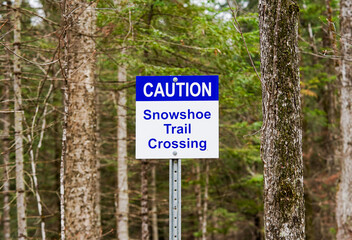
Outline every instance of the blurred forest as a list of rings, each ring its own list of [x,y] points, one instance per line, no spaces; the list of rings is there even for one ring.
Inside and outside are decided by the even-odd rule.
[[[116,239],[117,158],[119,108],[126,109],[127,135],[128,189],[129,202],[128,225],[129,239],[141,239],[142,213],[142,199],[147,200],[147,227],[150,231],[150,239],[168,239],[168,180],[169,168],[167,160],[150,160],[143,162],[134,158],[135,146],[135,76],[172,75],[219,75],[220,133],[220,159],[186,159],[182,161],[182,239],[218,240],[233,239],[264,240],[263,206],[263,164],[260,157],[260,131],[262,124],[261,84],[254,68],[260,73],[260,60],[258,10],[258,1],[254,0],[202,0],[133,0],[129,1],[97,0],[95,4],[96,30],[91,36],[96,46],[94,54],[96,59],[95,82],[96,128],[98,173],[102,239]],[[65,88],[64,65],[65,44],[64,33],[66,29],[61,2],[56,0],[23,0],[19,8],[14,7],[17,1],[2,0],[0,10],[0,108],[1,161],[0,166],[0,239],[17,239],[15,132],[15,112],[22,111],[24,180],[28,239],[43,239],[43,230],[47,239],[60,239],[60,170],[65,111],[64,106]],[[300,14],[299,41],[303,136],[304,184],[306,215],[306,239],[336,239],[335,200],[340,173],[339,88],[339,0],[299,0]],[[12,69],[15,61],[20,61],[20,71],[22,104],[15,109],[14,77],[19,74]],[[19,17],[22,28],[15,30],[16,12]],[[122,91],[126,93],[126,104],[122,105],[119,100]],[[118,78],[121,69],[125,70],[126,82]],[[14,41],[15,31],[20,31],[20,44]],[[10,238],[4,236],[8,229]],[[20,52],[16,52],[16,46],[20,46]]]

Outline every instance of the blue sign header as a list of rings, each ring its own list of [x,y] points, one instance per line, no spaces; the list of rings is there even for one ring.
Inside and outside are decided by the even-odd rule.
[[[219,101],[219,80],[218,76],[213,75],[209,76],[136,76],[136,101]]]

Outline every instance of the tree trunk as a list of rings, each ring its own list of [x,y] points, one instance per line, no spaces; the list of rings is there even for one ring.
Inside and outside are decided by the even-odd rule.
[[[196,207],[198,219],[198,231],[200,234],[200,236],[201,236],[202,230],[203,217],[202,210],[202,200],[201,183],[200,185],[201,179],[201,175],[200,164],[201,163],[197,162],[195,168],[196,182],[195,186],[196,202]],[[201,239],[201,237],[199,237],[197,237],[197,239]]]
[[[128,185],[128,170],[127,147],[127,124],[126,97],[126,89],[121,89],[118,94],[117,107],[118,124],[117,131],[117,160],[118,164],[117,175],[118,188],[117,201],[117,212],[116,216],[117,220],[117,236],[118,240],[129,240],[128,223],[129,206]],[[118,75],[118,79],[119,83],[124,84],[126,81],[126,69],[125,65],[119,66]]]
[[[352,66],[351,62],[352,56],[352,10],[351,12],[352,4],[352,0],[341,0],[340,4],[341,38],[341,53],[342,57],[340,69],[341,69],[341,116],[340,121],[342,137],[342,148],[341,171],[341,176],[339,188],[337,195],[337,205],[336,214],[338,230],[337,235],[337,240],[343,240],[352,239],[352,192],[351,188],[352,182],[352,86]]]
[[[11,228],[10,223],[11,219],[10,212],[10,193],[9,195],[10,187],[10,178],[9,174],[10,160],[10,126],[11,126],[9,113],[4,113],[2,117],[3,125],[2,148],[2,155],[4,167],[4,175],[3,192],[4,190],[3,199],[3,232],[4,240],[10,240]],[[4,101],[2,104],[2,109],[5,111],[9,111],[10,89],[10,81],[12,77],[11,60],[11,56],[9,51],[5,52],[6,59],[4,68],[4,82],[3,97]],[[11,1],[7,1],[7,11],[10,12],[11,10]],[[11,25],[8,22],[4,27],[6,32],[9,30]],[[7,38],[5,35],[5,41],[10,41],[9,36]],[[11,20],[9,16],[6,20]]]
[[[259,4],[260,24],[261,62],[263,110],[263,120],[261,154],[264,165],[264,216],[265,236],[266,240],[276,240],[281,239],[292,240],[305,239],[305,221],[303,191],[302,131],[301,121],[300,84],[298,62],[298,49],[297,45],[298,27],[298,15],[299,9],[297,1],[279,0],[261,0]]]
[[[208,203],[208,196],[209,178],[209,163],[206,159],[205,161],[206,168],[205,173],[205,180],[204,193],[203,210],[202,227],[202,240],[206,240],[207,238],[207,221]]]
[[[152,213],[152,226],[153,236],[153,240],[159,240],[158,227],[158,222],[157,207],[156,198],[157,200],[156,191],[156,164],[154,163],[153,162],[151,172],[152,176],[151,189],[151,195]]]
[[[65,213],[65,237],[68,239],[100,239],[100,234],[96,209],[97,200],[96,193],[97,176],[96,151],[96,140],[95,131],[96,125],[95,102],[95,42],[92,37],[96,30],[96,22],[95,3],[82,0],[72,0],[66,1],[65,12],[69,13],[67,35],[68,52],[67,61],[68,72],[67,73],[67,91],[68,95],[66,141],[64,192]]]
[[[21,6],[22,0],[15,0],[14,3],[14,58],[13,63],[14,69],[14,93],[15,99],[14,108],[15,112],[14,116],[15,134],[16,172],[16,183],[17,205],[17,212],[18,234],[18,239],[27,239],[26,207],[24,176],[23,151],[23,116],[21,88],[21,65],[20,61],[21,29],[21,14],[19,10]]]
[[[142,232],[141,239],[144,240],[149,240],[149,220],[148,215],[149,211],[148,210],[148,161],[144,159],[141,162],[141,207],[142,227],[141,225]]]
[[[3,123],[2,149],[2,155],[4,167],[4,171],[3,196],[3,220],[4,240],[10,240],[10,203],[9,199],[10,195],[9,193],[10,189],[10,178],[9,174],[10,158],[10,118],[9,114],[5,113],[2,117]],[[9,85],[9,81],[5,81],[4,87],[4,91],[3,95],[4,97],[3,110],[8,111],[9,107],[8,101],[10,98]],[[5,77],[9,79],[10,75],[7,70]]]

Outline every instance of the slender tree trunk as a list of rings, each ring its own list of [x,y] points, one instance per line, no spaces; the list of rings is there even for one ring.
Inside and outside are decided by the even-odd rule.
[[[141,162],[141,209],[142,227],[141,225],[142,232],[141,239],[144,240],[149,240],[149,220],[148,213],[149,215],[148,206],[148,165],[149,165],[147,160],[143,159]]]
[[[10,155],[10,118],[9,114],[4,113],[2,118],[3,122],[2,150],[2,155],[4,167],[4,175],[3,192],[4,190],[3,197],[3,224],[4,222],[3,229],[4,230],[3,234],[5,240],[9,240],[11,231],[10,226],[10,203],[9,199],[10,195],[9,193],[10,189],[10,179],[9,175]],[[10,96],[9,87],[9,83],[10,82],[6,81],[4,87],[4,91],[3,95],[4,97],[3,110],[9,110],[9,106],[8,101]],[[10,74],[7,74],[6,78],[10,78]]]
[[[66,239],[100,239],[100,232],[96,207],[97,202],[96,191],[97,178],[96,149],[96,140],[95,131],[96,125],[95,102],[95,42],[93,39],[96,29],[96,22],[95,3],[82,0],[70,0],[66,1],[65,12],[70,14],[68,16],[67,42],[68,46],[67,67],[67,91],[68,95],[67,108],[67,117],[65,165],[64,171],[65,175],[64,183],[65,223],[64,230]]]
[[[352,191],[351,187],[352,183],[352,66],[351,62],[352,56],[352,10],[351,12],[352,4],[352,0],[341,0],[340,4],[341,46],[341,53],[342,57],[340,69],[341,69],[341,116],[340,121],[342,137],[342,148],[341,171],[341,175],[339,189],[337,195],[337,205],[336,214],[338,230],[337,235],[337,240],[343,240],[352,239]]]
[[[201,183],[200,185],[201,179],[201,175],[200,164],[201,163],[197,162],[195,167],[196,183],[195,187],[196,199],[196,207],[198,219],[198,229],[199,233],[202,233],[203,215],[202,212],[202,198]],[[198,239],[202,238],[200,237],[196,238]]]
[[[117,175],[117,181],[118,185],[117,189],[116,200],[117,210],[116,208],[117,231],[117,240],[129,240],[128,223],[129,207],[128,184],[128,170],[127,147],[127,117],[126,102],[127,104],[126,95],[126,89],[123,89],[118,92],[117,99],[117,114],[118,118],[117,135],[117,162],[118,166]],[[123,84],[127,81],[126,64],[121,64],[118,69],[118,80],[119,84]],[[118,10],[122,8],[119,4],[123,2],[120,0],[114,0],[114,4]],[[121,53],[125,54],[124,48]]]
[[[152,213],[152,224],[153,240],[159,240],[158,227],[158,222],[157,207],[156,198],[157,200],[156,191],[156,165],[154,162],[152,165],[151,174],[152,176],[151,181],[151,195]]]
[[[4,178],[3,189],[4,193],[3,196],[4,197],[3,202],[3,232],[4,240],[10,240],[11,229],[10,222],[11,218],[10,213],[10,200],[9,202],[10,196],[9,192],[10,190],[10,178],[9,174],[10,158],[10,128],[11,124],[10,115],[5,113],[2,117],[3,123],[2,149],[2,155],[4,167]],[[6,60],[4,68],[5,72],[4,77],[5,77],[4,81],[4,85],[3,96],[4,101],[2,104],[2,109],[5,111],[9,111],[10,89],[10,81],[12,77],[11,60],[11,55],[7,50],[5,54],[6,56]],[[10,13],[11,1],[7,1],[7,11]],[[7,31],[10,25],[8,22],[4,27]],[[5,37],[5,41],[6,40],[10,41],[9,37]],[[6,19],[9,21],[10,17]]]
[[[23,114],[21,88],[21,65],[20,61],[21,29],[21,15],[19,10],[21,6],[22,0],[15,0],[14,3],[14,58],[13,62],[14,66],[14,91],[15,101],[14,108],[15,112],[14,116],[15,134],[16,172],[16,183],[17,205],[18,238],[19,239],[27,239],[26,207],[25,192],[24,168],[23,157]]]
[[[206,166],[205,173],[205,179],[204,194],[203,209],[202,228],[202,240],[206,240],[207,238],[207,221],[208,203],[208,196],[209,178],[209,163],[206,159],[205,162],[205,168]]]
[[[117,236],[118,240],[129,240],[128,223],[129,206],[128,185],[128,170],[127,147],[127,127],[126,94],[126,89],[123,89],[118,92],[117,107],[118,124],[117,131],[117,160],[118,164],[117,173],[118,191],[117,198]],[[124,84],[126,81],[126,69],[125,65],[120,65],[118,72],[118,80],[120,84]]]
[[[101,178],[101,174],[100,169],[101,165],[100,158],[101,160],[100,151],[101,144],[100,127],[100,114],[99,110],[100,104],[99,93],[97,90],[96,99],[96,122],[97,120],[96,127],[96,149],[97,163],[96,161],[97,167],[97,175],[96,194],[96,213],[98,217],[98,226],[100,233],[102,233],[101,222],[101,204],[100,206],[101,198],[101,183],[100,185]]]
[[[288,240],[294,240],[305,239],[305,221],[303,191],[302,131],[301,121],[300,84],[298,62],[298,49],[297,45],[298,29],[298,16],[299,8],[296,0],[260,0],[259,9],[261,56],[262,90],[263,106],[263,120],[261,154],[264,165],[264,216],[265,238],[269,240],[283,239]]]

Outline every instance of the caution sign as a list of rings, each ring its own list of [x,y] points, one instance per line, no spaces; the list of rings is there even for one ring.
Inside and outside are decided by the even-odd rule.
[[[218,158],[219,154],[219,97],[218,76],[136,76],[136,159],[164,159],[187,158]]]

